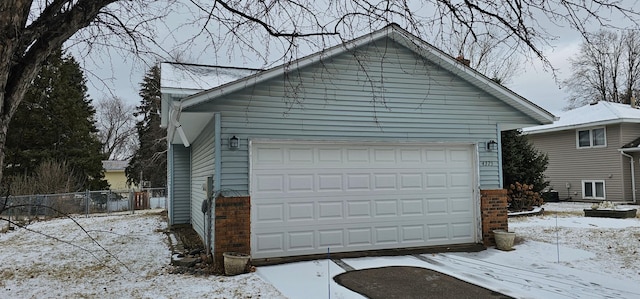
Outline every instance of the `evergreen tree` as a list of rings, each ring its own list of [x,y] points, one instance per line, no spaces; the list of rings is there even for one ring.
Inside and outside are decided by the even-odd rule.
[[[94,190],[105,189],[109,185],[104,179],[102,164],[101,144],[98,139],[94,119],[95,111],[87,94],[86,80],[80,67],[74,58],[58,50],[50,56],[26,93],[23,103],[18,107],[11,124],[7,137],[5,169],[7,175],[32,175],[41,163],[48,161],[58,161],[67,165],[80,182],[79,187]]]
[[[502,146],[503,180],[503,187],[508,189],[510,185],[518,182],[524,184],[533,184],[533,191],[538,192],[542,191],[549,184],[544,178],[544,172],[547,168],[548,162],[548,158],[546,154],[538,151],[519,130],[503,131],[501,136]]]
[[[137,123],[136,127],[139,139],[139,146],[125,171],[128,183],[138,184],[142,181],[150,181],[152,187],[162,187],[166,186],[167,147],[166,142],[166,130],[160,127],[160,114],[161,104],[160,81],[160,67],[157,65],[151,68],[144,77],[139,94],[142,98],[141,105],[136,108],[135,116],[141,118]]]

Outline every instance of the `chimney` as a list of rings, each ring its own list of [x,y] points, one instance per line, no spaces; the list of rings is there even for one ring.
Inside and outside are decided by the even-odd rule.
[[[464,54],[460,54],[460,55],[456,57],[456,60],[460,62],[466,66],[469,67],[470,65],[470,61],[469,59],[465,59],[463,55]]]

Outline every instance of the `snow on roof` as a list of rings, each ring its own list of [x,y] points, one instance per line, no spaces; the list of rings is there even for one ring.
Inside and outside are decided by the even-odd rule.
[[[600,101],[593,104],[583,106],[566,112],[560,115],[558,120],[551,124],[523,128],[523,131],[529,134],[533,134],[563,130],[567,129],[616,123],[628,122],[635,123],[640,123],[640,109],[634,108],[627,104],[616,103]]]
[[[261,71],[256,69],[238,68],[233,67],[213,66],[190,64],[186,64],[165,62],[161,64],[161,88],[163,92],[176,93],[186,93],[191,94],[223,85],[228,83]]]

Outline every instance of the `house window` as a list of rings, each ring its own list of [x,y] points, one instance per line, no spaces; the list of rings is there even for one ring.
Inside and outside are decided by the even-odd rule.
[[[603,147],[606,146],[606,135],[605,128],[594,128],[596,129],[582,130],[577,130],[577,147],[580,148]]]
[[[582,180],[582,191],[584,199],[605,199],[605,182],[602,180]]]

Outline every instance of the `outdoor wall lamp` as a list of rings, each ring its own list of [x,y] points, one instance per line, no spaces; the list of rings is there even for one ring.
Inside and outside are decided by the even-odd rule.
[[[497,141],[492,140],[488,141],[486,147],[487,147],[487,151],[497,151],[498,149],[498,143],[496,142]]]
[[[235,136],[230,137],[229,140],[229,148],[232,150],[237,150],[239,147],[239,138],[234,135]]]

